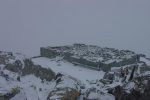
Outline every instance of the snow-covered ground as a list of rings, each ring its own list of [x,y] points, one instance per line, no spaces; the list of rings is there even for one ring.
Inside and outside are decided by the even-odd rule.
[[[79,80],[88,86],[88,81],[97,80],[99,80],[103,78],[104,74],[104,72],[102,71],[98,71],[86,68],[80,66],[76,66],[68,62],[62,61],[58,61],[42,57],[38,58],[35,58],[31,60],[35,63],[34,64],[40,65],[45,68],[51,68],[54,72],[58,73],[59,72],[64,73],[73,77]]]
[[[42,57],[40,58],[36,58],[31,60],[34,62],[34,63],[42,66],[46,68],[50,68],[55,72],[61,72],[71,76],[79,80],[83,83],[85,84],[85,85],[86,90],[80,93],[84,93],[84,97],[85,96],[88,90],[90,90],[89,94],[88,94],[87,98],[93,100],[93,99],[104,100],[115,100],[115,97],[113,95],[109,94],[108,93],[108,88],[114,89],[113,88],[117,87],[115,86],[121,86],[123,87],[124,83],[122,82],[122,78],[116,77],[116,79],[112,84],[108,84],[104,85],[101,83],[97,83],[94,81],[102,79],[105,73],[102,71],[98,71],[82,67],[83,66],[75,66],[75,65],[60,59],[50,59]],[[125,88],[127,93],[130,93],[130,90],[136,87],[134,82],[129,82],[124,88]],[[145,58],[139,59],[144,62],[149,66],[150,66],[150,61]],[[128,74],[126,80],[127,81],[129,80],[130,74]],[[101,92],[96,92],[89,89],[92,89],[93,89],[96,88],[96,91],[100,91]],[[127,67],[131,65],[129,65],[127,66],[122,66],[122,68],[126,68]],[[150,72],[148,72],[144,74],[148,74]],[[83,100],[83,98],[79,99],[82,100]],[[66,83],[69,81],[65,81]],[[131,73],[131,71],[128,72]],[[82,97],[82,96],[83,95],[79,96]],[[140,63],[139,64],[140,66]],[[90,84],[91,83],[93,84]]]
[[[2,60],[2,63],[0,65],[0,94],[3,95],[8,93],[12,93],[13,89],[19,89],[20,91],[15,96],[10,99],[13,100],[47,100],[47,98],[52,99],[52,98],[57,99],[58,99],[63,96],[62,93],[66,94],[66,89],[74,89],[80,93],[81,93],[80,98],[79,96],[80,100],[81,100],[85,97],[92,100],[94,99],[101,100],[115,100],[114,96],[108,93],[108,89],[112,89],[116,87],[117,86],[121,86],[125,88],[127,93],[131,93],[130,92],[131,89],[135,88],[135,83],[131,82],[128,81],[131,74],[130,74],[132,70],[130,68],[127,75],[126,74],[126,79],[124,83],[123,82],[124,77],[120,77],[117,72],[119,71],[120,72],[122,68],[125,71],[126,68],[133,67],[132,65],[133,64],[120,67],[116,67],[112,68],[110,72],[106,74],[102,71],[98,71],[91,69],[87,68],[83,66],[73,64],[66,61],[61,57],[57,57],[52,59],[46,58],[44,57],[32,58],[32,60],[35,65],[39,65],[44,68],[49,69],[49,68],[53,70],[57,75],[55,76],[58,76],[56,80],[56,77],[51,81],[42,80],[32,74],[24,76],[21,76],[20,73],[16,72],[12,72],[12,71],[5,68],[6,64],[10,64],[14,65],[15,64],[17,60],[21,61],[23,65],[22,68],[26,66],[24,66],[24,61],[25,57],[20,54],[14,54],[5,52],[1,54],[2,57],[5,61]],[[149,68],[150,64],[150,60],[147,59],[141,56],[140,61],[143,61],[137,64],[140,66],[144,65],[144,63],[148,65]],[[139,70],[135,73],[141,76],[149,75],[150,71],[147,71],[141,74],[139,68],[137,69]],[[112,81],[112,83],[110,82],[109,84],[109,80],[111,81],[109,78],[109,75],[114,75]],[[62,73],[63,75],[59,77],[57,73]],[[104,73],[106,77],[103,79]],[[126,82],[129,82],[127,85]]]
[[[49,93],[54,88],[56,84],[54,81],[48,82],[46,81],[42,82],[41,79],[33,75],[29,75],[23,76],[20,77],[20,81],[17,80],[18,75],[19,77],[18,73],[12,72],[8,70],[4,69],[3,70],[4,65],[0,65],[0,94],[5,94],[10,93],[13,89],[18,88],[20,89],[20,93],[16,95],[14,95],[16,96],[10,99],[13,100],[27,100],[25,99],[30,100],[46,100]],[[8,77],[7,77],[3,75],[2,74],[2,73],[6,75],[8,75]],[[41,89],[43,90],[40,90]]]
[[[50,91],[54,88],[55,84],[55,82],[46,82],[42,83],[41,80],[33,75],[28,75],[24,77],[21,77],[21,81],[20,82],[18,81],[10,80],[8,81],[4,79],[4,78],[0,76],[0,88],[1,86],[0,91],[0,93],[5,93],[5,92],[7,93],[11,91],[13,87],[14,88],[18,88],[17,87],[21,88],[20,93],[16,95],[16,96],[11,99],[14,100],[26,100],[23,98],[27,98],[27,100],[46,100],[47,97]],[[40,92],[40,87],[43,90],[41,91]]]
[[[141,61],[145,62],[149,67],[150,65],[150,60],[147,59],[143,57],[140,57],[140,61]]]

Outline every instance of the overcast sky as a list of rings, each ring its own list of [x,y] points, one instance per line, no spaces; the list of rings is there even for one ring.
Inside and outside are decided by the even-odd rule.
[[[77,43],[82,42],[80,43],[95,44],[104,47],[112,47],[120,49],[126,49],[133,50],[140,53],[146,53],[150,58],[150,0],[0,0],[0,50],[14,51],[18,52],[22,52],[28,55],[35,55],[39,54],[39,48],[42,46],[55,45],[59,45]]]

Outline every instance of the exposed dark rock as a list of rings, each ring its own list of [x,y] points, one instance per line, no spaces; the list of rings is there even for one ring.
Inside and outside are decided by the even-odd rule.
[[[56,81],[56,85],[60,83],[61,82],[61,78],[58,78]]]
[[[104,79],[112,80],[113,82],[114,78],[114,73],[107,72],[107,74],[106,72],[103,78]]]
[[[57,99],[64,100],[77,100],[77,99],[80,95],[80,94],[77,90],[70,88],[56,88],[55,90],[51,91],[48,97],[47,96],[47,100],[56,100],[52,98],[53,95],[57,95],[60,97]]]
[[[20,93],[20,88],[18,87],[14,88],[11,88],[13,89],[9,92],[5,94],[0,96],[0,100],[9,100],[15,96],[16,94]]]
[[[42,67],[39,65],[34,65],[32,61],[29,59],[25,59],[24,62],[25,66],[22,71],[22,75],[26,75],[33,74],[37,77],[40,77],[40,79],[44,80],[44,79],[48,81],[50,81],[55,78],[55,74],[51,69],[47,69]]]
[[[13,72],[21,72],[23,66],[20,60],[16,60],[13,64],[6,64],[5,68],[8,70],[12,71]]]
[[[20,83],[20,76],[18,76],[17,79]]]
[[[131,81],[133,79],[136,66],[134,66],[130,76],[129,81]]]
[[[149,97],[150,99],[150,80],[147,81],[149,82],[145,83],[147,84],[141,87],[143,88],[141,88],[142,90],[139,89],[141,86],[141,84],[138,85],[138,87],[134,88],[133,87],[130,91],[130,93],[127,93],[123,86],[117,86],[114,88],[109,90],[108,93],[113,94],[115,96],[115,100],[150,100]],[[140,83],[139,81],[138,83]],[[143,83],[143,80],[142,81]]]
[[[64,75],[60,73],[57,73],[56,77],[55,75],[55,80],[62,77]]]

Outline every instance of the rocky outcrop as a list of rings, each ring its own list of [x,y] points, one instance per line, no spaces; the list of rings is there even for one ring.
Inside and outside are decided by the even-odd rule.
[[[12,71],[13,72],[19,72],[17,73],[21,72],[21,71],[23,67],[23,66],[22,62],[20,60],[16,60],[15,62],[11,64],[12,63],[6,64],[5,68],[8,70]]]
[[[12,72],[18,73],[19,75],[23,75],[23,76],[32,74],[36,76],[37,77],[38,77],[43,80],[46,79],[44,80],[50,81],[55,78],[55,74],[51,69],[47,69],[42,67],[39,65],[32,64],[34,63],[29,59],[22,57],[19,58],[19,56],[23,56],[21,54],[17,55],[17,53],[15,57],[15,55],[12,54],[14,53],[8,52],[1,52],[0,55],[0,64],[3,64],[4,65],[4,69],[8,70]],[[16,79],[19,80],[19,77]],[[7,77],[6,78],[7,80]]]
[[[39,65],[34,65],[32,61],[29,59],[25,59],[24,62],[25,66],[22,70],[22,74],[23,76],[26,75],[33,74],[37,77],[38,77],[43,80],[46,79],[44,80],[50,81],[55,78],[55,73],[50,69],[43,68]]]
[[[145,91],[142,91],[135,89],[134,88],[130,90],[130,93],[127,93],[123,87],[119,86],[116,87],[109,91],[109,93],[113,94],[115,96],[115,100],[149,100],[150,96],[150,81],[148,81],[148,82],[144,88],[142,89]]]
[[[14,87],[16,88],[12,88],[11,91],[7,91],[7,93],[3,94],[0,95],[0,100],[9,100],[19,93],[20,93],[20,88],[18,87]]]
[[[52,90],[49,94],[47,98],[47,100],[58,100],[56,99],[61,100],[77,100],[77,99],[80,95],[80,88],[81,84],[80,81],[70,76],[64,75],[61,73],[57,73],[57,74],[55,78],[56,85],[54,89],[55,90]]]
[[[149,100],[150,96],[150,75],[149,71],[148,71],[144,73],[139,73],[137,76],[136,74],[138,70],[139,69],[134,69],[138,66],[131,66],[131,68],[128,68],[129,72],[128,73],[128,77],[125,70],[124,72],[124,69],[120,70],[121,71],[119,76],[116,76],[116,74],[114,74],[115,77],[119,77],[118,79],[122,80],[124,77],[128,78],[126,77],[130,78],[123,81],[121,81],[120,85],[115,86],[114,88],[110,88],[108,89],[108,93],[109,93],[115,96],[115,100]],[[114,83],[110,83],[110,85],[112,84],[116,84],[114,79]],[[122,76],[121,72],[125,74]],[[126,67],[125,69],[127,69]]]
[[[57,99],[64,100],[77,100],[77,99],[80,95],[80,93],[76,90],[72,88],[56,88],[55,90],[51,91],[48,97],[47,96],[47,100],[56,100],[56,97],[55,97],[57,94]]]

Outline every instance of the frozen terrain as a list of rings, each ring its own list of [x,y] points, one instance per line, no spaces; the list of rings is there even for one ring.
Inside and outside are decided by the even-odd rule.
[[[149,67],[150,65],[150,60],[147,59],[143,57],[142,58],[141,56],[140,61],[145,62]]]
[[[38,58],[35,58],[31,60],[35,63],[34,64],[40,65],[47,68],[51,68],[53,71],[57,73],[60,72],[71,76],[74,77],[82,82],[88,86],[88,81],[97,80],[102,79],[104,75],[104,72],[102,71],[98,71],[82,67],[83,66],[77,66],[68,62],[66,62],[62,60],[56,59],[58,60],[54,59],[50,59],[42,57]]]
[[[124,66],[117,67],[119,66],[107,66],[111,69],[106,71],[101,69],[95,70],[90,67],[83,64],[73,63],[75,62],[70,62],[66,60],[64,56],[60,56],[61,53],[57,56],[50,58],[42,57],[38,56],[38,57],[27,58],[23,55],[19,53],[3,52],[1,50],[0,55],[0,100],[1,100],[1,97],[6,97],[12,100],[71,100],[111,100],[115,100],[115,98],[121,98],[119,100],[128,100],[130,97],[130,100],[137,100],[139,94],[141,94],[139,100],[150,100],[144,98],[150,98],[149,89],[150,91],[150,60],[143,56],[136,56],[141,58],[135,62],[130,63],[130,61],[126,61]],[[126,51],[122,51],[129,56],[134,56],[134,53]],[[79,48],[76,52],[82,55],[84,50]],[[102,52],[106,52],[110,50],[115,50],[113,49],[109,49],[105,48]],[[85,54],[91,58],[93,58],[92,54]],[[116,55],[120,55],[121,54],[115,51]],[[113,60],[113,58],[109,57],[109,60]],[[94,58],[96,60],[99,60],[99,58]],[[123,58],[117,58],[122,60]],[[131,95],[135,93],[137,95]],[[126,97],[126,99],[122,98]],[[94,49],[95,51],[95,46]]]

